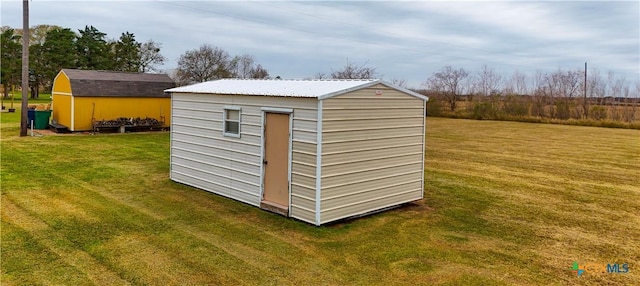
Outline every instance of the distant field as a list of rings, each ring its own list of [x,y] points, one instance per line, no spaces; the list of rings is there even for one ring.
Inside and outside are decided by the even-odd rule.
[[[18,137],[18,114],[2,113],[1,126],[1,285],[63,284],[68,285],[100,284],[196,285],[217,284],[367,285],[428,284],[461,285],[602,284],[640,285],[640,130],[630,130],[542,124],[428,118],[425,201],[390,211],[320,228],[272,214],[238,202],[169,181],[169,133]],[[594,264],[628,263],[629,274],[613,274],[588,271],[579,277],[571,269],[573,262]]]

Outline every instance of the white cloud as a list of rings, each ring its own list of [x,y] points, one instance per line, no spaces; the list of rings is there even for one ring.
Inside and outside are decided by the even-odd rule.
[[[319,2],[311,1],[290,2],[222,1],[103,1],[97,2],[77,1],[69,2],[30,1],[32,24],[54,24],[77,30],[91,24],[114,39],[126,31],[134,33],[138,41],[154,40],[162,44],[162,52],[170,60],[164,68],[174,68],[180,54],[206,43],[224,48],[232,54],[250,53],[275,75],[302,78],[345,65],[347,59],[360,63],[367,62],[387,78],[403,78],[416,87],[435,71],[446,65],[475,69],[485,64],[506,75],[516,70],[532,73],[538,70],[547,70],[579,68],[586,61],[595,68],[614,71],[633,81],[640,79],[640,2],[500,1],[496,2],[392,1],[378,1],[362,2],[340,1]],[[2,25],[21,27],[21,1],[2,1]]]

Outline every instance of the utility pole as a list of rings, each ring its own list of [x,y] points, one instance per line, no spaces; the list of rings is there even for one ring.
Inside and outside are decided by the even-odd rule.
[[[583,105],[584,115],[585,119],[588,118],[588,111],[587,92],[587,62],[585,62],[584,75],[584,85],[583,92],[584,90],[583,99]]]
[[[28,0],[23,0],[23,19],[22,52],[22,90],[21,109],[21,113],[20,136],[27,136],[28,104],[29,70],[29,13]]]

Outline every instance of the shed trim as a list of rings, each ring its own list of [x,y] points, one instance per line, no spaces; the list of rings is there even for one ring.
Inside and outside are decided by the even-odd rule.
[[[424,180],[425,174],[425,169],[426,141],[425,143],[426,137],[426,101],[424,105],[423,103],[423,114],[425,117],[423,118],[424,122],[423,121],[422,142],[422,154],[423,152],[422,159],[422,184],[421,199],[424,199],[424,186],[425,178]]]
[[[165,92],[174,93],[191,93],[208,94],[231,95],[260,96],[292,97],[315,98],[321,100],[380,84],[417,98],[428,101],[428,97],[418,93],[394,85],[378,79],[348,80],[281,80],[249,79],[220,79],[213,81],[193,84],[191,85],[166,89]],[[298,88],[282,88],[281,85],[287,83],[296,83]],[[300,83],[306,84],[305,88],[300,88]],[[316,84],[315,88],[311,87],[307,84]],[[324,83],[331,84],[335,86],[329,87]],[[261,89],[251,89],[257,86]],[[316,88],[321,86],[321,90]]]
[[[285,108],[269,107],[263,107],[262,106],[261,111],[265,112],[278,113],[284,113],[289,114],[293,113],[293,109],[289,108]]]
[[[288,133],[288,167],[287,174],[288,198],[287,213],[289,217],[292,210],[292,183],[291,185],[292,177],[292,163],[293,155],[292,157],[293,129],[293,109],[287,108],[265,107],[261,107],[261,126],[260,143],[261,147],[260,162],[264,162],[265,150],[265,142],[266,138],[264,136],[265,131],[266,113],[275,113],[288,114],[289,119],[288,126],[289,124]],[[259,200],[262,201],[264,197],[264,164],[260,164],[260,195]]]
[[[413,198],[409,199],[396,202],[383,205],[379,207],[376,207],[368,209],[355,213],[344,215],[338,216],[334,218],[331,219],[331,221],[337,221],[341,219],[352,217],[357,217],[359,216],[368,214],[373,212],[374,213],[387,210],[387,209],[399,206],[403,204],[415,201],[419,199],[420,198]],[[351,206],[354,204],[350,204],[347,206]],[[340,208],[333,208],[334,210]],[[404,192],[407,193],[411,193],[409,192]]]
[[[265,172],[263,163],[265,159],[264,156],[265,150],[264,145],[265,138],[264,134],[265,116],[264,112],[262,112],[261,120],[260,145],[261,143],[260,152],[260,183],[259,202],[259,205],[262,200],[264,196],[264,172]]]
[[[71,96],[70,101],[71,99],[71,106],[70,110],[71,116],[71,131],[75,131],[75,97]]]
[[[239,138],[241,137],[242,127],[241,129],[242,121],[242,108],[239,106],[233,106],[225,105],[224,107],[223,105],[222,120],[222,125],[223,136],[228,137]],[[238,113],[238,132],[236,133],[231,132],[227,131],[227,122],[233,122],[236,120],[231,120],[227,118],[228,112],[229,111],[237,111]]]
[[[319,96],[318,97],[319,100],[327,99],[336,96],[348,93],[357,90],[373,86],[377,84],[381,84],[385,86],[389,87],[423,100],[428,102],[428,97],[412,91],[399,87],[378,79],[378,80],[371,81],[357,86],[330,93]]]
[[[170,138],[170,157],[169,155],[170,165],[169,176],[170,180],[174,180],[173,171],[173,165],[174,145],[174,130],[173,126],[171,126],[169,134]],[[174,111],[173,109],[175,108],[174,103],[174,98],[172,95],[170,98],[170,120],[173,124],[175,117]]]
[[[322,124],[322,111],[323,101],[319,100],[317,104],[317,127],[316,160],[316,208],[315,215],[316,225],[321,225],[321,184],[322,148],[322,131],[323,133]]]
[[[289,134],[288,143],[288,172],[287,176],[288,194],[289,194],[288,201],[288,216],[290,216],[292,211],[292,184],[291,186],[292,179],[293,153],[293,119],[294,115],[293,113],[293,109],[290,109],[290,112],[286,112],[287,109],[281,109],[285,113],[289,114],[289,125],[288,136]]]

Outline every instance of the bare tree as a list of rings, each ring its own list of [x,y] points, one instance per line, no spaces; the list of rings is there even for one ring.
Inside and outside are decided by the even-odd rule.
[[[191,50],[180,56],[176,73],[178,84],[188,84],[223,78],[227,78],[232,76],[232,72],[230,69],[230,56],[226,51],[220,48],[204,44],[199,49]]]
[[[323,79],[327,79],[328,77],[326,73],[322,72],[319,72],[315,74],[313,78],[316,79],[322,80]]]
[[[565,119],[569,119],[567,117],[572,117],[572,113],[573,113],[575,118],[579,118],[582,117],[578,108],[575,112],[572,112],[570,108],[580,94],[580,92],[583,86],[583,72],[578,70],[573,71],[569,71],[562,73],[561,78],[562,96],[566,110]]]
[[[609,95],[613,97],[614,99],[620,97],[621,97],[623,89],[626,79],[623,77],[616,77],[615,73],[613,71],[609,71],[608,76],[608,81]]]
[[[486,65],[483,65],[481,69],[477,74],[476,80],[473,84],[474,89],[479,95],[486,96],[497,94],[503,81],[501,76],[495,72],[494,68],[490,68]]]
[[[269,74],[267,70],[259,64],[257,66],[255,63],[255,59],[252,55],[246,54],[242,54],[244,55],[236,56],[231,60],[230,65],[231,75],[232,77],[246,79],[246,78],[261,79],[268,78]]]
[[[616,106],[617,101],[620,100],[623,95],[625,85],[625,81],[626,81],[624,77],[617,77],[613,71],[609,71],[608,76],[608,95],[611,96],[611,106],[612,104],[611,112],[611,116],[613,120],[620,120],[622,116],[620,115],[619,110]]]
[[[449,104],[451,111],[455,111],[457,102],[462,92],[463,83],[469,75],[463,68],[455,69],[450,66],[446,66],[440,71],[435,73],[427,80],[426,85],[428,88],[443,95]]]
[[[531,112],[533,116],[538,116],[542,117],[546,116],[546,112],[545,107],[548,101],[549,94],[545,79],[546,75],[538,70],[533,79],[533,86],[535,87],[533,93],[534,99],[532,108]]]
[[[629,122],[635,121],[636,119],[636,113],[638,106],[640,103],[640,81],[637,81],[635,85],[635,100],[631,100],[631,106]]]
[[[39,24],[29,28],[29,46],[38,45],[43,45],[46,39],[46,34],[50,31],[55,29],[59,29],[62,27],[55,25]],[[19,29],[15,31],[17,34],[22,35],[23,31]]]
[[[579,95],[580,88],[583,75],[582,71],[574,70],[576,71],[567,71],[565,72],[559,71],[558,74],[560,86],[560,95],[565,98],[569,99],[573,99],[575,97]]]
[[[571,115],[571,111],[570,106],[573,99],[579,93],[582,75],[582,71],[564,71],[560,69],[558,71],[548,74],[543,74],[540,80],[541,85],[536,91],[537,93],[542,94],[545,99],[548,99],[553,106],[550,110],[550,116],[562,119],[568,119]]]
[[[375,68],[370,67],[366,66],[368,62],[366,62],[361,65],[351,62],[347,59],[347,64],[343,68],[339,70],[332,70],[330,77],[333,79],[371,79],[377,77],[378,75]]]
[[[624,101],[623,114],[622,118],[624,121],[631,122],[635,120],[635,112],[636,106],[635,102],[632,102],[630,96],[630,87],[629,85],[625,85],[622,92],[624,97]]]
[[[525,74],[519,71],[515,71],[507,81],[506,81],[504,90],[506,94],[528,95],[529,93],[527,81],[527,78]]]
[[[244,54],[239,56],[236,56],[231,60],[230,67],[233,77],[245,79],[246,78],[251,78],[251,74],[253,67],[254,69],[255,60],[253,56],[248,54]]]
[[[406,88],[407,87],[407,83],[406,80],[402,79],[394,78],[391,80],[391,84],[402,88]]]
[[[266,79],[270,78],[268,71],[259,64],[258,64],[250,70],[250,78],[257,79]]]
[[[150,71],[157,72],[161,71],[155,66],[159,65],[163,65],[166,60],[164,56],[160,54],[161,44],[154,41],[151,39],[141,45],[139,52],[139,72],[148,72]]]
[[[605,97],[607,86],[606,82],[603,79],[599,71],[597,70],[593,70],[588,77],[588,85],[587,83],[588,95],[590,97],[595,97],[598,99],[597,103],[601,104],[604,97]]]

